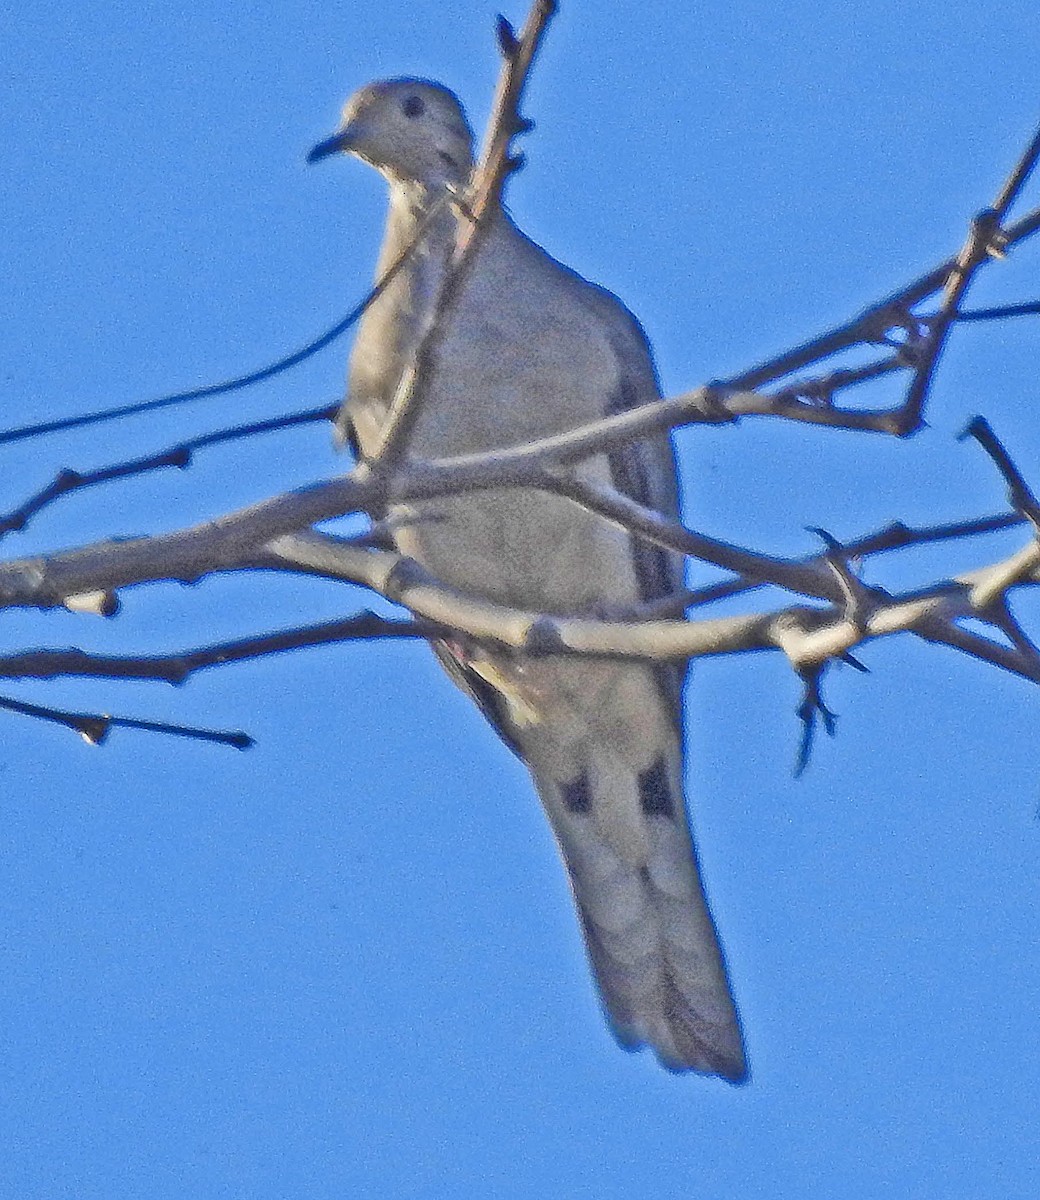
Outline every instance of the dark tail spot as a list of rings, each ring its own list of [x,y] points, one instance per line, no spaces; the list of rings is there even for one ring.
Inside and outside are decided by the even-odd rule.
[[[664,758],[659,758],[650,769],[640,773],[638,781],[641,807],[644,813],[648,815],[674,816],[674,804],[668,781],[668,775]]]
[[[587,774],[582,773],[571,782],[564,785],[561,790],[565,807],[570,812],[576,814],[584,814],[590,812],[592,805],[591,791]]]

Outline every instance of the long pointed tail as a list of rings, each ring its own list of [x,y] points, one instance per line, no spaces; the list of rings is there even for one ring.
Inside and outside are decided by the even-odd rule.
[[[683,800],[681,752],[677,746],[648,769],[636,774],[606,746],[590,748],[585,771],[564,783],[533,767],[533,774],[566,862],[593,969],[608,1019],[620,1043],[628,1048],[650,1045],[666,1068],[716,1074],[738,1084],[747,1076],[742,1036],[719,943],[703,888]]]

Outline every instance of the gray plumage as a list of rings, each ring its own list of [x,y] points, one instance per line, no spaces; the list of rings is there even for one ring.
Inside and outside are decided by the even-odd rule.
[[[740,1028],[699,874],[683,797],[682,670],[676,667],[558,657],[530,659],[474,646],[461,639],[433,646],[454,680],[469,693],[532,774],[563,855],[607,1017],[625,1047],[652,1046],[664,1065],[742,1080],[746,1073]],[[650,350],[639,324],[616,298],[555,261],[500,212],[494,216],[446,330],[408,448],[417,457],[430,458],[496,449],[553,434],[659,397]],[[564,499],[527,489],[499,489],[395,508],[398,547],[452,587],[503,605],[558,614],[606,614],[682,588],[682,561]],[[378,169],[390,183],[390,207],[377,278],[414,239],[418,224],[448,185],[463,185],[472,166],[472,136],[458,101],[450,91],[426,80],[398,79],[368,85],[347,102],[340,131],[311,154],[351,151]],[[416,347],[421,319],[434,301],[454,242],[456,216],[446,204],[425,233],[421,249],[364,316],[351,356],[348,394],[339,422],[362,456],[372,454],[403,368]],[[669,438],[659,436],[570,468],[586,480],[615,487],[668,516],[678,516],[676,469]]]

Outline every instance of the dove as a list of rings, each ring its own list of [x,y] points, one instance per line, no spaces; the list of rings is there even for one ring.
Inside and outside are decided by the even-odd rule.
[[[476,644],[460,636],[430,643],[441,662],[530,772],[561,852],[606,1018],[619,1043],[629,1049],[650,1046],[666,1069],[701,1071],[739,1084],[747,1073],[741,1028],[701,876],[684,797],[683,687],[686,670],[678,665],[521,653]],[[656,400],[661,396],[651,350],[639,322],[615,296],[560,263],[521,231],[501,205],[492,212],[459,295],[440,319],[446,323],[406,447],[410,457],[432,459],[518,446]],[[474,156],[472,131],[457,96],[437,82],[398,77],[365,85],[347,101],[338,131],[312,149],[309,162],[344,152],[373,166],[389,184],[389,212],[376,270],[377,281],[413,245],[412,253],[364,314],[351,351],[347,395],[336,425],[362,462],[378,453],[385,418],[448,271]],[[499,488],[395,506],[388,513],[396,547],[451,588],[496,604],[554,615],[606,616],[682,591],[683,558],[637,537],[570,500],[531,488]],[[677,470],[670,438],[662,433],[566,467],[585,482],[611,487],[673,519],[679,514]]]

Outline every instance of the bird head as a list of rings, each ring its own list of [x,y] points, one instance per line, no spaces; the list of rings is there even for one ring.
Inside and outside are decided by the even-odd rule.
[[[473,135],[459,101],[449,89],[431,81],[407,77],[375,82],[360,89],[345,104],[339,129],[329,138],[315,146],[307,157],[311,163],[335,153],[352,153],[372,165],[392,181],[415,181],[432,186],[466,181],[473,163]]]

